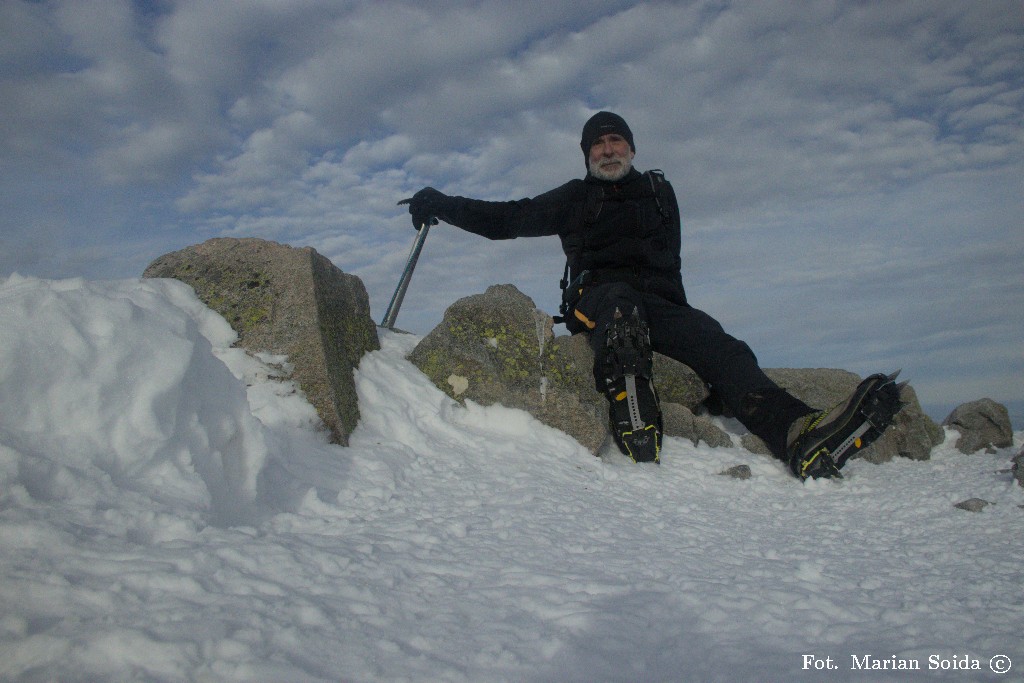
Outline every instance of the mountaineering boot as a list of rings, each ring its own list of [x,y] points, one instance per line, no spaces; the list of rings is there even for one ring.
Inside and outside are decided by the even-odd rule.
[[[605,369],[605,392],[608,398],[610,427],[614,440],[622,452],[636,462],[659,462],[662,433],[662,418],[657,395],[652,379],[653,357],[647,324],[640,319],[638,311],[635,307],[632,315],[626,319],[617,308],[614,319],[607,329]]]
[[[880,437],[904,404],[898,396],[906,381],[897,385],[894,381],[900,371],[896,371],[890,375],[874,374],[863,380],[846,400],[827,410],[810,414],[796,421],[790,429],[787,451],[790,470],[801,479],[841,477],[840,470],[851,456]]]

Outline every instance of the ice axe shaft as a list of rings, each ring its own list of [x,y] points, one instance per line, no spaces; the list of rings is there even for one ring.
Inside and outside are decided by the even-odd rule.
[[[403,301],[430,227],[432,219],[428,218],[421,226],[412,245],[403,273],[382,321],[381,326],[389,330],[394,328],[398,313]]]

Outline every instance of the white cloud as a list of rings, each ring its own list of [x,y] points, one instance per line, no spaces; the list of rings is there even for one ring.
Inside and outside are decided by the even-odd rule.
[[[661,167],[675,186],[684,214],[684,280],[695,299],[748,339],[763,356],[795,363],[872,364],[928,344],[918,360],[934,387],[944,386],[940,361],[969,339],[972,368],[987,368],[1024,334],[1020,269],[1024,164],[1024,22],[1017,0],[979,2],[794,0],[783,2],[447,2],[322,3],[203,0],[150,4],[116,1],[32,3],[18,0],[0,5],[0,22],[11,36],[0,43],[0,150],[3,269],[48,275],[90,273],[137,274],[156,251],[219,235],[252,235],[315,247],[366,282],[376,309],[387,303],[413,231],[397,200],[428,184],[451,193],[489,199],[530,197],[584,173],[578,135],[584,119],[599,107],[621,112],[635,130],[640,168]],[[442,225],[430,239],[402,318],[424,332],[455,297],[480,291],[497,280],[514,282],[549,310],[555,309],[561,262],[556,239],[495,244]],[[33,245],[33,230],[52,236],[45,250]],[[1009,328],[996,322],[1009,309]]]

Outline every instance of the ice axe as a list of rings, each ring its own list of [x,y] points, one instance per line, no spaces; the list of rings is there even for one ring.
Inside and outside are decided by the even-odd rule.
[[[428,216],[422,223],[418,230],[398,285],[392,297],[381,324],[386,329],[393,330],[398,313],[403,301],[430,227],[438,222],[433,216]],[[398,204],[408,203],[409,200],[404,200]]]

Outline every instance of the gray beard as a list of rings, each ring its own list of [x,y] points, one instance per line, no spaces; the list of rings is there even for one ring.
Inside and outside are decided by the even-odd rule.
[[[614,182],[620,180],[626,176],[632,168],[631,161],[627,156],[614,158],[614,160],[621,162],[621,166],[616,170],[605,170],[600,165],[601,161],[610,161],[608,160],[600,160],[596,162],[589,162],[589,168],[590,174],[596,178],[601,180]]]

